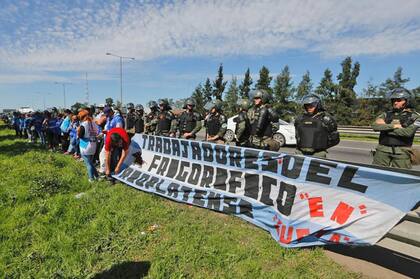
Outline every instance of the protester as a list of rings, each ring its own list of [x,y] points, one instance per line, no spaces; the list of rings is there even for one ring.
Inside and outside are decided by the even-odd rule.
[[[107,178],[111,178],[111,175],[119,173],[121,171],[122,165],[128,154],[128,151],[131,141],[126,131],[122,128],[113,128],[106,132],[106,137],[104,146],[105,154],[105,173]]]
[[[98,134],[98,130],[97,127],[89,115],[89,111],[85,110],[81,110],[78,114],[78,117],[81,122],[77,132],[78,137],[80,141],[79,145],[80,149],[80,153],[85,163],[88,172],[89,182],[92,182],[98,178],[98,173],[94,165],[93,161],[96,150],[97,141],[96,138]]]

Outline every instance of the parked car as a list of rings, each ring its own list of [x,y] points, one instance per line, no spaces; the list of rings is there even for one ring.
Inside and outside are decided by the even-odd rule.
[[[294,125],[283,120],[279,119],[279,120],[278,124],[279,128],[275,133],[274,132],[273,139],[279,142],[280,146],[289,145],[296,145],[295,129]],[[236,115],[228,119],[227,124],[227,129],[226,133],[224,137],[227,142],[231,142],[235,140],[236,139],[235,132],[236,127],[236,123],[232,120],[238,116]]]

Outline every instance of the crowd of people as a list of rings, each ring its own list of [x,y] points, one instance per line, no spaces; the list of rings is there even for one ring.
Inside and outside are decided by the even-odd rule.
[[[194,99],[190,98],[185,101],[183,112],[174,113],[167,100],[151,101],[148,104],[149,111],[146,115],[143,105],[128,103],[124,115],[118,107],[104,105],[85,107],[76,111],[67,109],[60,112],[57,108],[25,114],[14,113],[10,125],[14,128],[17,137],[25,138],[31,143],[39,143],[52,151],[59,151],[84,161],[90,182],[102,177],[112,181],[112,174],[119,173],[128,163],[136,161],[142,164],[141,151],[128,156],[132,136],[137,133],[143,133],[169,137],[176,137],[195,140],[204,123],[205,131],[204,141],[225,145],[224,135],[227,129],[227,118],[223,111],[223,102],[217,99],[205,105],[206,113],[202,115],[196,111]],[[379,144],[372,164],[402,168],[410,168],[413,161],[412,145],[415,133],[420,124],[419,114],[414,111],[410,91],[398,87],[390,95],[392,108],[378,117],[372,125],[373,129],[380,132]],[[250,99],[240,99],[237,104],[237,115],[233,120],[236,124],[236,145],[274,151],[279,151],[279,143],[272,137],[278,127],[279,116],[270,106],[270,94],[263,90],[256,90],[251,93]],[[313,93],[304,97],[302,101],[303,114],[297,117],[295,123],[297,144],[296,154],[327,158],[327,149],[338,144],[340,140],[336,122],[333,116],[326,111],[320,98]]]

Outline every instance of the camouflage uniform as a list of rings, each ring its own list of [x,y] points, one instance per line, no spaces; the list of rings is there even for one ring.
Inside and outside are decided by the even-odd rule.
[[[152,101],[149,103],[149,107],[151,111],[146,115],[145,120],[145,124],[144,131],[145,129],[145,134],[154,134],[156,130],[156,127],[158,123],[159,112],[158,107],[156,102]]]
[[[235,136],[236,134],[236,144],[239,146],[245,147],[249,147],[250,145],[250,141],[249,141],[251,130],[250,120],[249,120],[247,112],[248,112],[250,106],[249,101],[245,100],[239,100],[238,103],[240,110],[238,115],[234,120],[236,123]]]

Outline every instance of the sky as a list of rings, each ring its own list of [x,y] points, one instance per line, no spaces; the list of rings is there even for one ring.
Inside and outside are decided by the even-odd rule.
[[[65,86],[67,108],[76,102],[103,103],[107,96],[119,101],[120,95],[120,59],[105,53],[135,58],[135,60],[123,59],[123,103],[132,102],[142,104],[161,98],[171,98],[176,99],[189,97],[198,84],[216,77],[219,64],[223,63],[225,79],[229,81],[234,77],[241,81],[245,72],[249,67],[255,82],[262,66],[267,66],[273,76],[277,75],[285,65],[289,66],[295,86],[299,83],[303,74],[309,70],[314,86],[318,84],[326,68],[331,68],[335,77],[340,71],[340,63],[347,55],[362,65],[356,91],[359,95],[369,82],[379,84],[392,75],[400,65],[403,69],[404,76],[409,78],[408,89],[420,86],[420,0],[393,1],[388,0],[338,1],[327,0],[309,1],[302,0],[218,1],[119,1],[71,0],[59,1],[37,0],[26,1],[12,0],[0,0],[0,109],[28,106],[38,109],[54,106],[64,107],[63,82]]]

